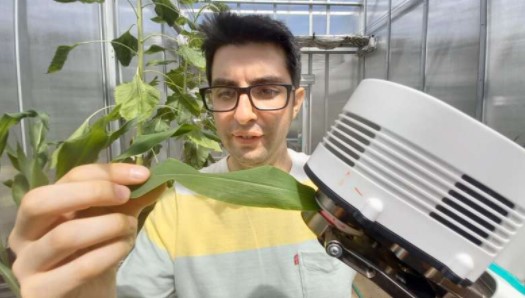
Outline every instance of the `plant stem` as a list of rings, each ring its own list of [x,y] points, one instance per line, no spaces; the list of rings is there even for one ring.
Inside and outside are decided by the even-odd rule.
[[[136,3],[137,28],[138,49],[137,50],[137,74],[143,82],[145,78],[144,73],[144,42],[143,21],[142,0],[137,0]],[[142,135],[142,123],[137,123],[137,132],[136,137]],[[141,154],[136,160],[136,164],[142,165],[144,162]]]
[[[144,80],[144,41],[143,36],[144,38],[143,27],[143,19],[142,4],[142,0],[138,0],[136,1],[137,7],[136,9],[137,13],[137,29],[138,49],[137,53],[138,59],[138,74],[143,82]]]

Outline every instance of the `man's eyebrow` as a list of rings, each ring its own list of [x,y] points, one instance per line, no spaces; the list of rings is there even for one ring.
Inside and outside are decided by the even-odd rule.
[[[235,81],[226,79],[219,78],[212,81],[212,86],[237,86],[237,83]]]
[[[274,83],[277,84],[288,83],[287,80],[281,77],[277,76],[267,76],[265,77],[257,78],[249,82],[251,86],[252,85],[265,84],[270,84]],[[217,78],[212,81],[212,86],[231,86],[233,87],[238,86],[238,83],[232,80],[221,78]]]
[[[252,85],[263,84],[275,83],[279,84],[286,83],[287,80],[281,77],[275,76],[268,76],[266,77],[258,78],[254,80],[250,81],[251,86]]]

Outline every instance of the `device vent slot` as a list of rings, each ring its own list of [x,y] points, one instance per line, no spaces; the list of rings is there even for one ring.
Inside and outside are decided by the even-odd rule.
[[[483,219],[471,212],[461,206],[460,205],[445,197],[442,201],[447,205],[452,208],[463,214],[464,214],[480,224],[481,225],[491,231],[495,231],[495,226],[489,223]]]
[[[471,200],[453,190],[450,190],[449,193],[451,196],[465,204],[474,209],[485,216],[490,219],[494,222],[498,224],[502,224],[502,219],[499,217],[488,211]]]
[[[347,112],[344,114],[356,120],[377,131],[378,131],[382,128],[380,126],[364,118],[353,113]]]
[[[498,193],[489,188],[476,180],[467,175],[463,175],[462,178],[464,180],[481,190],[487,194],[500,202],[510,208],[515,209],[515,205],[510,201]]]
[[[332,137],[328,137],[327,139],[326,137],[324,142],[327,149],[332,153],[343,161],[350,166],[353,167],[355,166],[355,162],[347,155],[349,155],[358,160],[359,156],[350,150],[339,149],[343,147],[338,140],[337,140]],[[336,143],[340,145],[338,146],[334,145],[334,143]]]
[[[480,202],[484,204],[488,207],[499,213],[504,216],[508,216],[508,212],[505,210],[478,193],[459,182],[458,181],[455,185],[455,186],[471,196],[476,199]]]
[[[440,211],[449,217],[453,219],[467,228],[473,232],[486,239],[489,237],[489,234],[478,228],[472,224],[462,218],[441,205],[436,205],[436,209]]]
[[[339,129],[345,134],[349,136],[354,138],[361,143],[367,146],[370,145],[370,141],[366,139],[366,138],[351,130],[352,126],[355,130],[356,128],[351,125],[352,123],[348,121],[345,122],[346,119],[342,119],[343,121],[336,127]],[[376,136],[372,133],[371,135],[373,136],[367,135],[372,138]]]
[[[468,240],[479,246],[483,245],[482,244],[482,241],[462,229],[434,212],[430,212],[430,216],[435,219],[449,228],[462,236]]]
[[[365,135],[370,138],[375,138],[375,133],[371,131],[370,130],[370,129],[357,122],[346,113],[342,114],[340,118],[340,122],[351,127]]]
[[[335,138],[343,144],[347,144],[351,146],[358,151],[362,153],[366,150],[361,146],[359,145],[355,142],[349,137],[345,135],[338,131],[338,127],[336,127],[332,132],[333,137]]]

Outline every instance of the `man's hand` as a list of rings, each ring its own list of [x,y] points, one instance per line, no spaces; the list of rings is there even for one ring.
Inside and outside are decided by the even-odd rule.
[[[136,218],[144,207],[153,203],[164,190],[163,186],[136,200],[129,201],[130,191],[125,185],[141,184],[150,176],[146,167],[128,164],[91,164],[74,168],[54,185],[45,186],[32,190],[25,195],[20,206],[14,228],[9,237],[9,244],[17,256],[13,270],[21,285],[22,297],[110,297],[115,295],[115,274],[117,265],[131,250],[136,236],[137,224]]]

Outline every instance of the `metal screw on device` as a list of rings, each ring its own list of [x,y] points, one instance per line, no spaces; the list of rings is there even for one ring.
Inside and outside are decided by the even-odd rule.
[[[336,243],[330,243],[326,248],[326,250],[328,254],[329,255],[336,258],[340,258],[342,256],[343,252],[342,246],[340,244]]]

